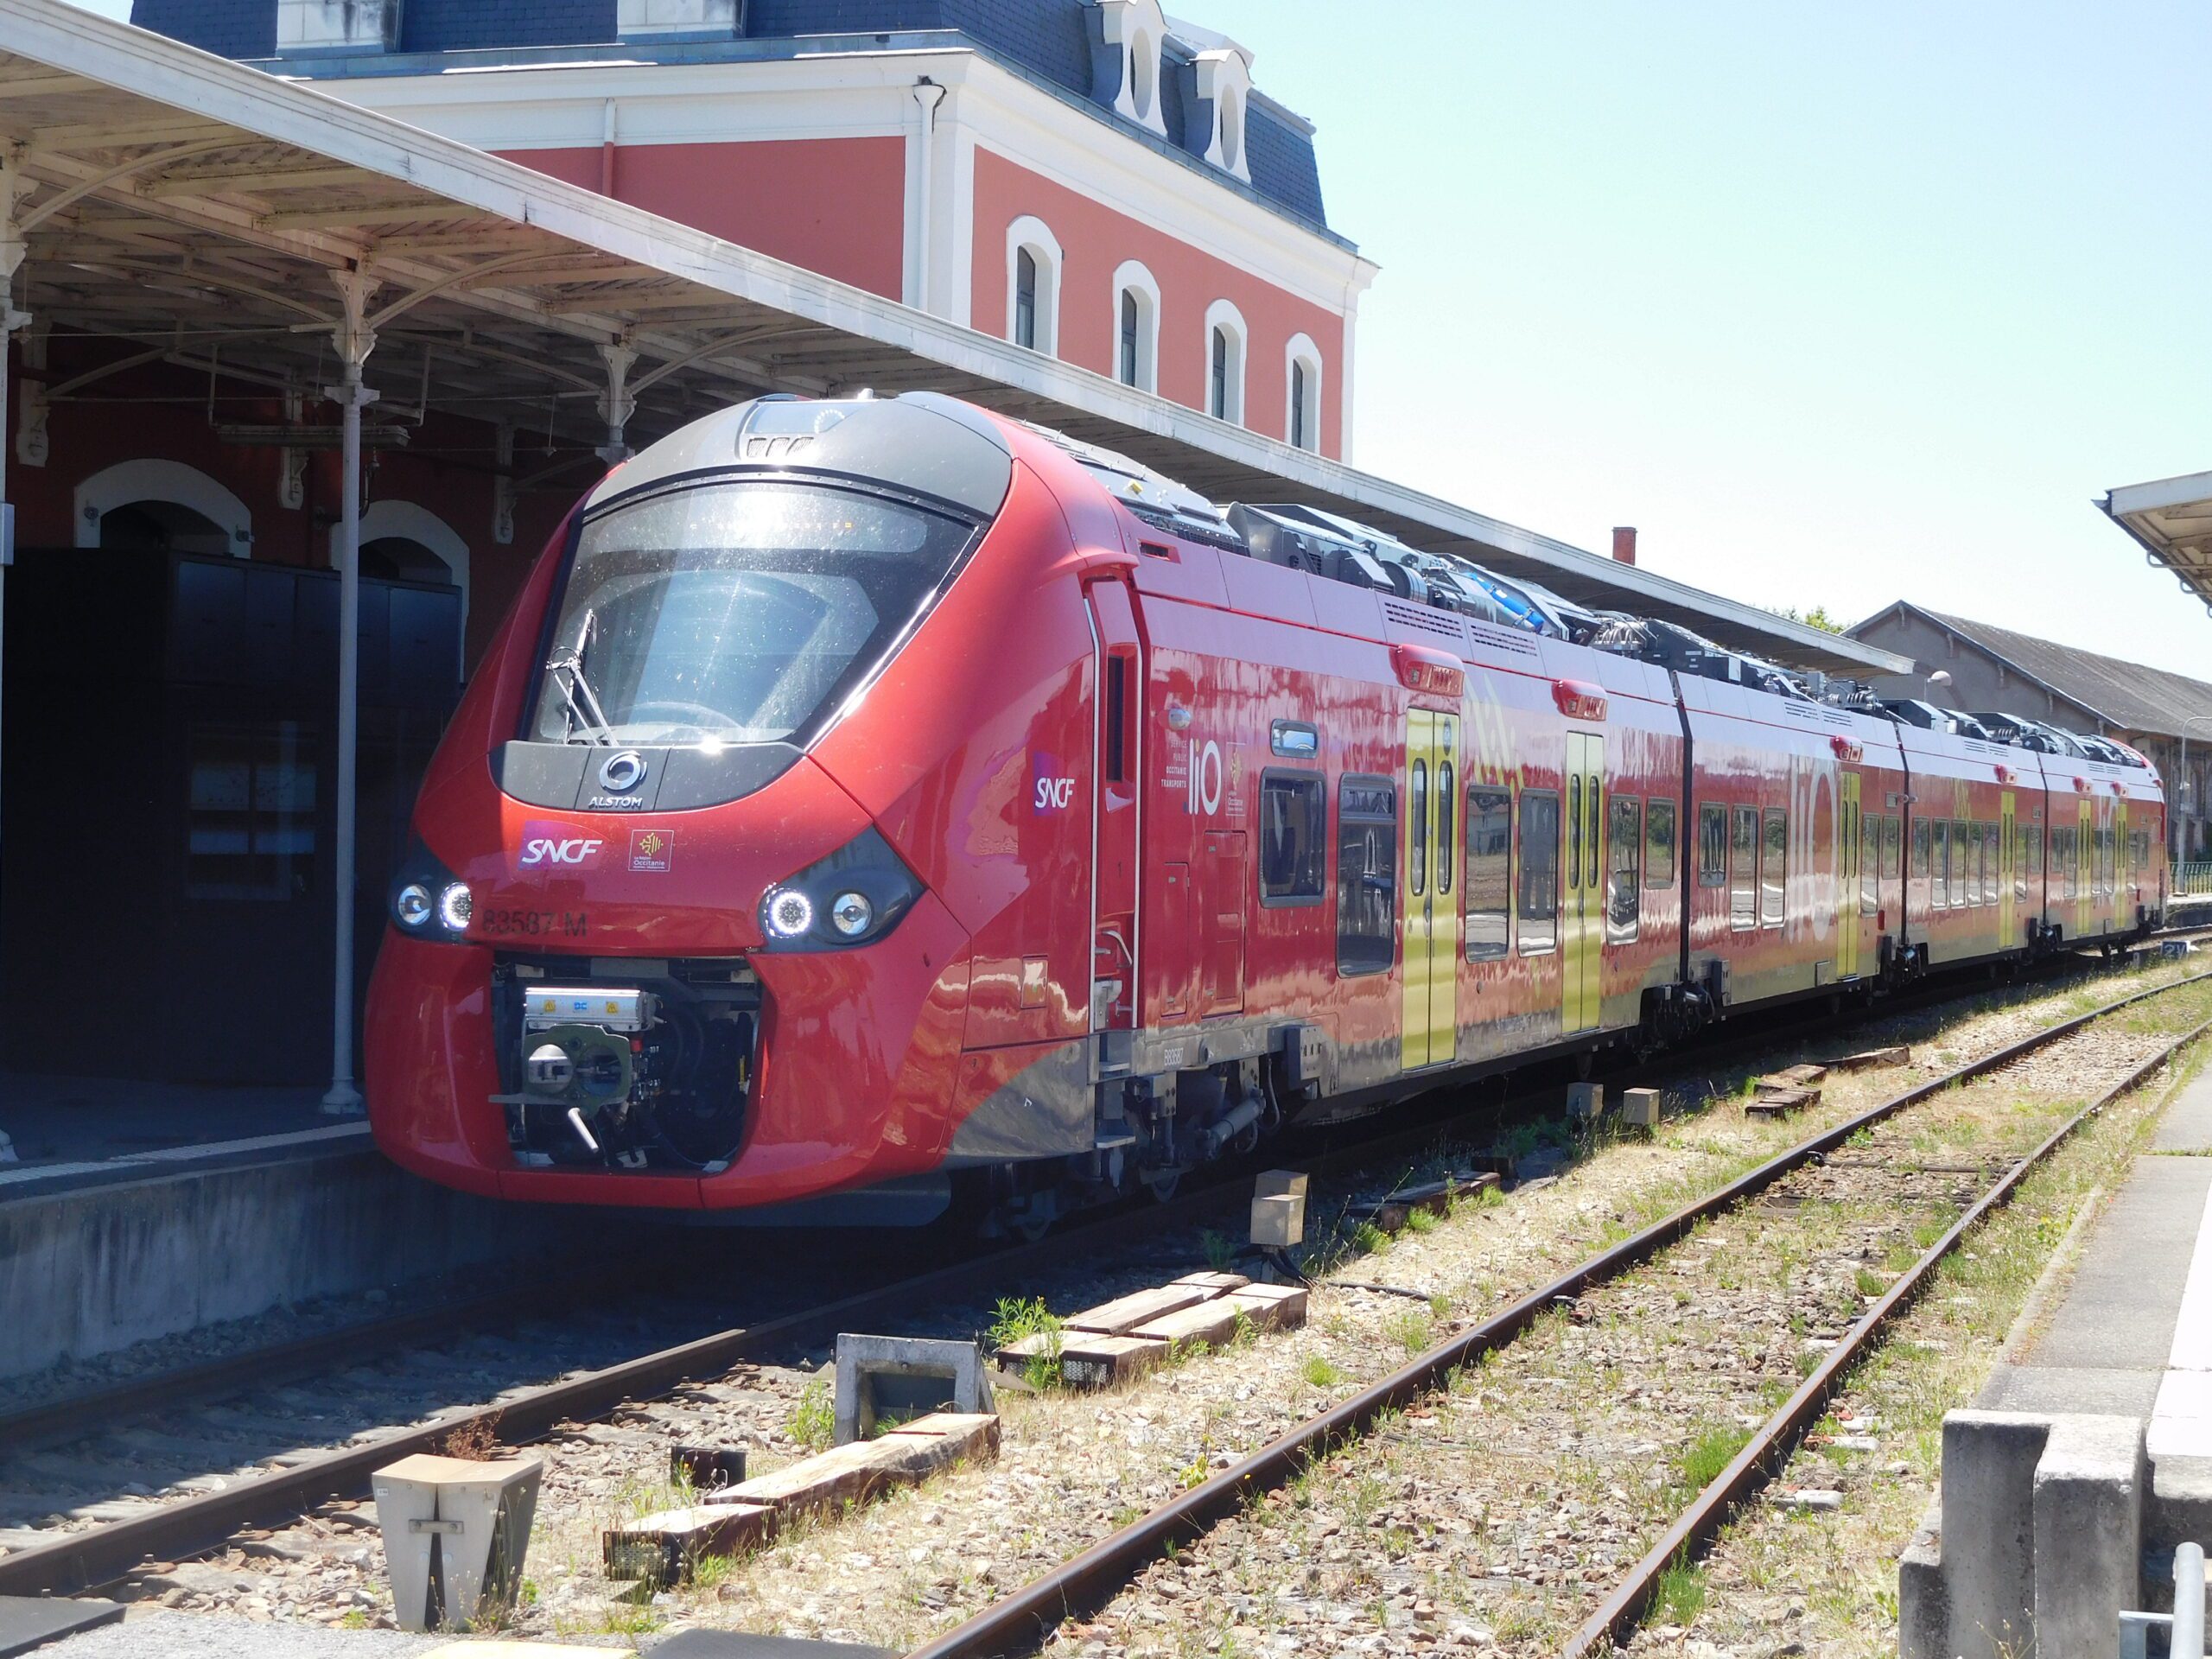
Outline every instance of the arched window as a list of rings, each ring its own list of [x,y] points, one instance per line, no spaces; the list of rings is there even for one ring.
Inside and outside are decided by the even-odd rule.
[[[1115,273],[1113,289],[1115,296],[1113,372],[1120,383],[1148,391],[1158,391],[1158,339],[1160,298],[1159,286],[1147,269],[1139,262],[1125,262]]]
[[[134,547],[250,557],[252,537],[251,512],[236,495],[213,478],[184,463],[148,457],[117,464],[88,477],[75,488],[75,545],[79,548]]]
[[[1321,427],[1322,366],[1319,349],[1309,336],[1301,333],[1293,337],[1287,349],[1287,404],[1284,430],[1286,442],[1294,448],[1319,452]]]
[[[1240,425],[1245,421],[1245,384],[1248,331],[1240,312],[1228,301],[1217,301],[1209,308],[1206,318],[1207,387],[1205,410],[1215,418]]]
[[[1037,344],[1038,268],[1034,256],[1029,249],[1017,250],[1014,299],[1014,342],[1033,351]]]
[[[1061,245],[1049,227],[1035,217],[1025,215],[1014,220],[1007,231],[1007,338],[1014,343],[1052,357],[1058,354],[1058,325],[1063,258]]]

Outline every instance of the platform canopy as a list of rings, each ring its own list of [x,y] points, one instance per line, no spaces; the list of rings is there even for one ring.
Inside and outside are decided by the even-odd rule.
[[[927,388],[958,395],[1122,451],[1217,499],[1317,505],[1376,524],[1421,548],[1460,552],[1586,604],[1670,619],[1732,645],[1797,666],[1859,677],[1904,671],[1903,659],[1456,506],[350,105],[335,98],[52,0],[0,0],[0,128],[17,151],[28,252],[14,300],[42,324],[133,340],[149,356],[300,390],[327,384],[340,305],[333,273],[364,269],[379,282],[367,316],[377,339],[365,373],[386,410],[433,407],[600,444],[610,403],[637,444],[730,400],[768,391],[814,394]]]
[[[2169,569],[2183,586],[2212,609],[2212,471],[2113,489],[2098,505],[2144,548],[2149,563]]]

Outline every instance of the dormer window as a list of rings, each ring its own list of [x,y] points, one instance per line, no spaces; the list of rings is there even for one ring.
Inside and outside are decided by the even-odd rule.
[[[277,0],[277,50],[279,56],[356,54],[387,52],[397,48],[402,0]]]
[[[699,39],[730,39],[741,33],[740,0],[617,0],[617,32],[622,41],[645,42]]]
[[[1226,41],[1196,54],[1187,84],[1196,94],[1186,100],[1185,147],[1236,177],[1249,182],[1250,178],[1246,131],[1251,89],[1250,57],[1241,47]]]
[[[1162,55],[1169,29],[1159,0],[1094,0],[1087,8],[1091,39],[1093,97],[1126,119],[1164,137],[1167,129],[1160,92]]]

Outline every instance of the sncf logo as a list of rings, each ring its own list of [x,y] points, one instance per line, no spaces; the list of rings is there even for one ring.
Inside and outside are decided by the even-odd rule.
[[[551,821],[530,821],[524,824],[518,864],[521,868],[587,868],[596,865],[606,842],[575,826]]]
[[[1065,810],[1071,803],[1076,780],[1071,778],[1040,778],[1036,782],[1035,807],[1039,811]]]

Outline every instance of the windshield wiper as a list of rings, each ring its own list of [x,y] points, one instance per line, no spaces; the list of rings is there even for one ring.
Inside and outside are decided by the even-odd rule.
[[[595,629],[595,610],[585,610],[574,644],[557,648],[544,667],[566,705],[564,742],[576,741],[576,731],[581,725],[590,744],[612,746],[614,741],[601,706],[584,673],[584,658]]]

